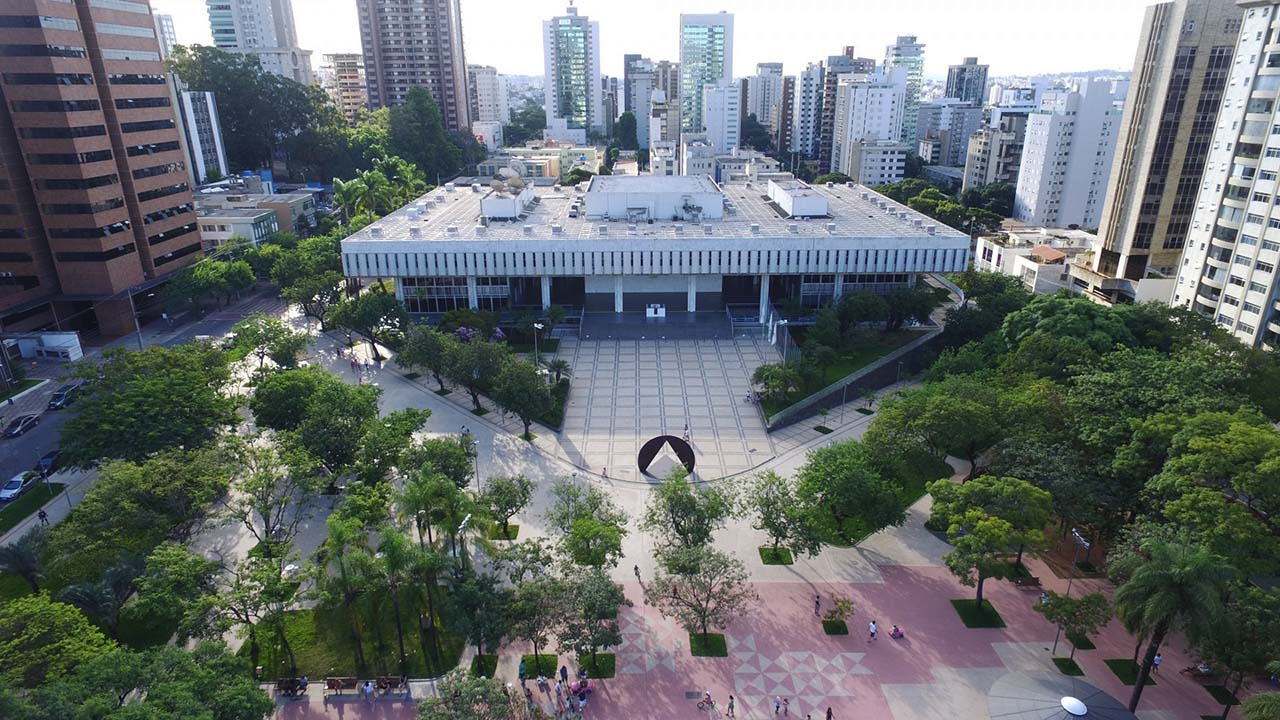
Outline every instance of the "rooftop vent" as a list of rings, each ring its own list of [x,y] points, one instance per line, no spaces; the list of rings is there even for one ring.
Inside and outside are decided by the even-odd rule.
[[[598,226],[598,230],[601,235],[604,235],[608,233],[608,227],[605,223]]]
[[[917,218],[912,221],[913,227],[919,228],[923,225],[923,221],[921,219]]]
[[[487,228],[482,224],[477,224],[474,228],[474,232],[476,236],[484,236]]]
[[[854,187],[855,183],[854,182],[850,180],[851,181],[847,181],[844,183],[846,187]]]
[[[458,235],[458,227],[454,225],[450,225],[446,227],[446,234],[451,235]]]
[[[563,233],[563,226],[559,224],[551,224],[551,231],[553,235],[559,235]]]
[[[750,223],[750,229],[752,233],[757,234],[760,232],[760,225],[757,223]]]
[[[435,202],[438,204],[443,204],[445,203],[445,199],[443,195],[439,195],[435,196]]]
[[[473,193],[477,193],[481,192],[481,188],[482,186],[478,183],[471,184],[471,189]]]
[[[420,238],[422,235],[422,228],[419,226],[411,226],[409,229],[409,238]]]
[[[381,227],[374,227],[370,229],[370,233],[371,237],[376,238],[383,238],[383,232]]]
[[[825,183],[826,187],[831,188],[835,187],[835,183],[831,181],[829,181]]]
[[[708,235],[712,234],[713,230],[713,224],[706,223],[702,225],[704,233]]]
[[[675,234],[682,234],[684,230],[684,226],[678,223],[673,226]]]
[[[787,225],[788,231],[794,234],[798,232],[800,226],[796,223],[791,223]]]
[[[445,188],[446,192],[455,192],[455,183],[450,182],[445,184]]]
[[[561,193],[563,191],[562,190],[561,186],[557,184],[553,186],[553,192],[557,193]]]
[[[925,226],[926,233],[929,235],[934,235],[936,231],[936,226],[932,225],[927,225],[929,226]]]
[[[836,229],[836,223],[825,223],[825,228],[828,233],[834,233]]]
[[[528,236],[533,234],[533,226],[528,224],[524,224],[522,229],[524,235]]]
[[[864,201],[869,199],[869,193],[865,191],[860,193],[860,199],[864,200]]]

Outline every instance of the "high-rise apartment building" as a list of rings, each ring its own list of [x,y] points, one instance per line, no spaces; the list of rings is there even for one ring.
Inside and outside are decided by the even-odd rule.
[[[1011,88],[998,95],[997,103],[988,109],[989,117],[987,123],[971,136],[968,142],[962,191],[993,183],[1004,183],[1016,186],[1029,114],[1035,109],[1036,91],[1032,88]]]
[[[681,131],[686,132],[702,132],[703,108],[703,89],[708,85],[716,86],[733,82],[733,15],[723,11],[715,14],[681,14],[679,30],[680,56],[680,99]]]
[[[650,144],[652,115],[650,104],[655,86],[656,75],[653,64],[649,59],[629,54],[625,67],[624,94],[621,104],[627,111],[632,113],[635,119],[638,148],[648,148]]]
[[[1108,192],[1099,226],[1099,246],[1090,269],[1073,268],[1073,275],[1101,302],[1135,300],[1135,283],[1145,278],[1173,277],[1186,244],[1214,128],[1233,58],[1243,12],[1237,3],[1224,0],[1174,0],[1146,8]]]
[[[1076,225],[1085,228],[1095,228],[1100,218],[1122,113],[1122,97],[1107,80],[1094,80],[1082,83],[1077,91],[1060,90],[1043,93],[1038,110],[1030,114],[1027,124],[1014,203],[1014,217],[1024,223],[1048,227],[1065,227]]]
[[[624,66],[623,85],[623,101],[622,110],[637,114],[645,110],[646,100],[642,98],[635,98],[632,88],[633,82],[633,69],[645,73],[651,73],[653,69],[653,62],[639,54],[624,54],[623,59]]]
[[[494,66],[467,65],[469,111],[472,122],[497,122],[505,124],[510,122],[510,115],[508,95],[508,84],[506,76],[500,75]]]
[[[756,115],[757,121],[772,131],[776,132],[779,119],[779,110],[781,106],[783,78],[783,63],[757,63],[755,75],[748,77],[748,87],[745,103],[746,115]]]
[[[578,14],[577,8],[569,7],[564,15],[543,22],[546,132],[549,139],[585,143],[591,133],[606,133],[604,94],[601,72],[599,23]]]
[[[153,14],[155,31],[160,48],[162,58],[166,58],[171,55],[173,50],[177,45],[177,40],[175,24],[172,16],[167,14],[158,14]]]
[[[824,79],[825,69],[821,63],[809,63],[797,77],[791,112],[792,121],[791,140],[789,149],[807,159],[814,159],[818,157],[823,118],[823,102],[825,83]]]
[[[965,57],[962,64],[949,66],[944,96],[950,98],[955,98],[961,101],[981,105],[986,98],[986,87],[988,72],[988,65],[978,64],[976,57]]]
[[[230,174],[214,93],[182,91],[177,94],[179,118],[190,163],[191,176],[199,183],[215,181]]]
[[[785,152],[791,147],[793,134],[793,114],[792,109],[795,103],[796,81],[796,76],[787,76],[783,77],[782,94],[779,102],[778,123],[774,136],[774,147],[780,152]]]
[[[370,110],[401,104],[411,87],[421,85],[428,89],[440,110],[447,130],[469,130],[470,122],[465,59],[459,0],[357,0],[364,65]]]
[[[1280,311],[1276,308],[1280,284],[1276,277],[1280,259],[1280,211],[1274,201],[1280,191],[1280,142],[1277,94],[1280,89],[1280,53],[1274,46],[1280,31],[1280,6],[1272,2],[1239,2],[1241,25],[1233,30],[1239,41],[1233,47],[1235,60],[1228,65],[1230,77],[1223,87],[1220,108],[1184,253],[1170,297],[1175,306],[1188,307],[1209,318],[1247,344],[1273,349],[1280,345]]]
[[[916,144],[928,141],[935,151],[935,157],[925,157],[923,152],[919,153],[927,163],[955,167],[964,166],[969,138],[982,127],[983,109],[981,104],[962,101],[956,98],[947,97],[919,104]]]
[[[680,81],[680,63],[663,60],[654,63],[654,89],[663,91],[669,111],[666,115],[666,127],[663,133],[664,139],[678,141],[681,128],[681,117],[680,104],[681,100]],[[657,133],[652,127],[650,131],[651,138]]]
[[[830,171],[844,173],[860,184],[875,185],[902,180],[905,170],[905,162],[910,146],[900,141],[905,102],[906,74],[900,67],[884,73],[870,74],[845,74],[839,79],[834,107],[835,124]]]
[[[229,52],[254,56],[265,71],[308,85],[313,81],[310,59],[311,51],[301,49],[298,44],[291,0],[205,0],[215,46]]]
[[[620,103],[621,85],[617,77],[601,76],[601,99],[603,110],[604,126],[603,135],[611,138],[614,134],[614,124],[620,114],[619,107]]]
[[[906,73],[906,95],[904,108],[902,140],[908,143],[913,143],[917,137],[917,118],[923,78],[924,45],[918,42],[917,36],[898,36],[894,45],[886,46],[885,68],[903,68]]]
[[[148,2],[135,0],[7,0],[0,10],[0,157],[0,240],[0,327],[8,331],[49,327],[99,329],[106,335],[121,335],[134,329],[133,298],[138,313],[156,312],[153,289],[172,272],[198,259],[202,248],[170,91]]]
[[[845,46],[841,55],[828,56],[823,77],[822,97],[819,108],[821,114],[817,153],[818,166],[824,171],[831,166],[833,139],[835,128],[837,89],[838,81],[843,75],[854,74],[874,74],[877,70],[877,62],[871,58],[857,57],[854,46]]]
[[[368,108],[368,94],[364,68],[363,55],[354,53],[323,55],[321,68],[322,86],[342,112],[348,123],[354,124],[362,111]]]
[[[703,90],[703,115],[702,124],[706,138],[717,154],[728,154],[740,146],[742,96],[740,83],[733,82],[728,84],[706,85]]]

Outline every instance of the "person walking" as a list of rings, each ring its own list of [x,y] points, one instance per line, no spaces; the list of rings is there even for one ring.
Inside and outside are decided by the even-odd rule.
[[[569,678],[567,667],[566,665],[562,665],[559,672],[560,674],[561,681],[566,684],[568,683],[568,676]]]
[[[869,635],[868,641],[869,643],[875,640],[877,633],[877,628],[875,620],[871,620],[868,627]]]
[[[728,697],[727,707],[725,716],[728,718],[735,718],[735,698],[731,693]]]
[[[640,570],[637,563],[633,567],[633,571],[638,582],[641,578]]]
[[[831,707],[827,707],[825,720],[833,720],[834,717],[833,712]]]
[[[38,510],[38,518],[42,525],[47,526],[50,524],[48,518],[47,512],[43,509]]]
[[[789,717],[789,698],[783,698],[783,713],[784,717]]]
[[[607,465],[606,467],[602,467],[602,477],[607,479],[608,478]]]
[[[815,617],[820,616],[820,594],[815,594],[814,603],[814,611]]]
[[[1162,655],[1158,652],[1153,659],[1152,673],[1158,673],[1162,661]]]
[[[782,700],[781,696],[775,696],[774,702],[775,708],[775,716],[779,715],[781,711],[782,704]]]
[[[525,663],[522,658],[518,666],[518,677],[523,687],[525,685],[527,678],[527,672]]]

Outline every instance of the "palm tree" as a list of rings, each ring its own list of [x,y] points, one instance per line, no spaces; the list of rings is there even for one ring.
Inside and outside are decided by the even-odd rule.
[[[1243,713],[1245,720],[1280,720],[1280,692],[1268,692],[1254,695],[1243,703]]]
[[[398,641],[400,673],[407,676],[407,657],[404,644],[404,634],[400,598],[400,590],[412,582],[412,543],[405,534],[392,526],[383,529],[377,555],[382,581],[392,601]]]
[[[317,581],[321,594],[331,602],[335,600],[340,604],[346,617],[351,635],[357,669],[364,669],[366,665],[363,640],[355,607],[360,597],[368,591],[372,572],[370,557],[366,551],[364,533],[357,520],[331,515],[326,521],[329,534],[327,546],[329,550],[327,565],[317,568]]]
[[[426,648],[429,634],[431,654],[438,662],[441,655],[438,632],[436,628],[435,589],[438,583],[439,572],[448,566],[448,559],[432,548],[411,548],[409,571],[413,579],[412,585],[423,593],[415,593],[419,626],[419,636],[421,644]]]
[[[560,359],[555,359],[546,363],[547,369],[553,374],[554,382],[557,386],[560,382],[562,375],[566,375],[570,372],[571,368],[570,364],[566,360]]]
[[[1149,641],[1128,706],[1130,712],[1135,712],[1158,650],[1169,633],[1180,630],[1191,630],[1193,635],[1208,631],[1222,614],[1224,586],[1233,573],[1225,561],[1202,546],[1156,542],[1147,547],[1150,557],[1115,593],[1116,614],[1129,632],[1147,637]]]
[[[123,557],[105,571],[100,581],[96,583],[80,583],[68,586],[59,594],[59,599],[80,608],[85,614],[100,623],[113,639],[119,639],[119,627],[121,611],[136,589],[136,580],[142,573],[142,563],[135,558]]]
[[[361,197],[367,192],[364,182],[359,177],[346,181],[334,178],[334,201],[336,206],[341,212],[344,225],[350,225],[351,218],[359,212],[359,205]]]
[[[0,571],[19,576],[29,584],[34,594],[40,591],[39,582],[45,577],[40,557],[46,544],[46,531],[42,526],[35,526],[11,544],[0,546]]]

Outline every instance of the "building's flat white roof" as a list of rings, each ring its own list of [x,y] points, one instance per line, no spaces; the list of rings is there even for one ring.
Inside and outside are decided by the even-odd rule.
[[[696,233],[698,237],[744,238],[763,237],[925,238],[934,237],[968,239],[966,235],[859,185],[812,186],[812,192],[827,198],[829,219],[793,219],[780,216],[767,197],[767,182],[732,181],[719,186],[728,204],[723,218],[705,221],[713,228],[709,236],[696,223],[659,220],[638,225],[633,233],[625,221],[611,221],[608,240],[616,240],[623,250],[629,237],[687,239]],[[477,232],[482,198],[490,189],[482,184],[482,192],[473,192],[470,186],[458,186],[451,192],[442,186],[355,233],[344,242],[374,243],[515,240],[523,241],[604,239],[597,230],[603,221],[585,218],[585,203],[580,206],[576,217],[569,217],[570,206],[585,196],[581,187],[534,187],[534,194],[540,201],[530,206],[524,216],[513,221],[490,221],[482,232]],[[710,177],[644,176],[596,176],[590,183],[601,183],[606,192],[675,192],[677,187],[702,192],[717,190]],[[411,226],[419,228],[418,237],[410,237]],[[559,234],[552,234],[553,224],[562,228]],[[930,225],[936,228],[932,236],[926,229]],[[417,207],[429,208],[419,215]]]
[[[276,210],[247,207],[245,208],[236,208],[200,209],[197,213],[197,220],[209,218],[234,219],[239,219],[252,220],[268,214],[274,214]]]
[[[626,193],[694,193],[719,192],[720,188],[706,175],[687,176],[629,175],[599,175],[591,178],[587,188],[587,192]]]

